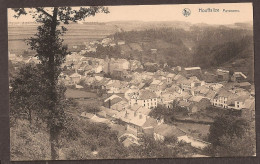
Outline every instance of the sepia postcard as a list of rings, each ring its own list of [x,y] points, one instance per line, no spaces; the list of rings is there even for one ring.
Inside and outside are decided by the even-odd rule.
[[[256,156],[255,105],[253,17],[253,3],[209,3],[207,4],[178,4],[144,5],[98,6],[13,8],[8,8],[8,49],[10,120],[10,161],[112,159],[169,158],[245,157]]]

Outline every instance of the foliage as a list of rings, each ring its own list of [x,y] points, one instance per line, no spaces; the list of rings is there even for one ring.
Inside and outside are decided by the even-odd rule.
[[[181,107],[177,106],[176,102],[174,101],[173,100],[172,107],[170,108],[165,107],[167,106],[160,105],[160,104],[149,113],[150,116],[157,119],[158,118],[164,118],[164,121],[167,123],[172,123],[175,119],[176,115],[181,116],[187,116],[188,112],[187,110]]]
[[[247,132],[240,137],[236,135],[232,136],[225,135],[220,138],[220,141],[221,145],[217,146],[215,152],[215,156],[228,157],[234,157],[234,156],[238,157],[247,156],[251,156],[255,154],[256,152],[256,146],[255,133],[253,132]]]
[[[17,118],[25,116],[31,123],[33,113],[35,117],[38,117],[42,114],[38,115],[38,114],[43,112],[39,110],[44,107],[45,102],[42,94],[41,93],[45,86],[44,85],[41,80],[41,76],[42,74],[38,66],[37,66],[29,64],[21,67],[19,71],[15,77],[11,80],[10,81],[10,85],[12,88],[10,91],[10,114],[12,118]]]
[[[44,111],[47,115],[43,115],[43,120],[45,120],[48,126],[50,134],[51,156],[53,160],[58,158],[58,153],[57,148],[59,147],[58,142],[59,134],[63,127],[66,120],[64,116],[64,94],[65,90],[64,87],[58,85],[58,78],[60,74],[61,70],[61,65],[65,60],[65,56],[70,53],[67,51],[67,47],[62,45],[63,39],[60,37],[68,30],[62,25],[60,29],[56,28],[62,23],[65,24],[69,24],[69,22],[75,22],[83,20],[87,17],[92,16],[99,12],[103,12],[108,13],[108,9],[104,7],[94,6],[88,7],[90,8],[81,7],[78,9],[74,9],[70,7],[61,7],[45,8],[39,7],[27,9],[23,8],[17,8],[13,9],[16,13],[15,17],[19,18],[19,16],[23,15],[30,14],[34,20],[40,24],[37,29],[35,36],[29,39],[28,43],[31,49],[36,51],[36,57],[42,62],[39,65],[41,78],[36,76],[37,79],[43,87],[38,97],[45,102],[39,109]],[[29,92],[28,94],[33,94],[34,90],[30,90],[32,93]],[[32,101],[32,98],[27,101]]]
[[[129,147],[129,156],[132,158],[169,158],[186,157],[191,155],[190,152],[194,152],[193,148],[189,145],[181,142],[181,143],[174,142],[169,145],[168,145],[166,141],[166,144],[159,141],[154,140],[152,137],[144,135],[139,141],[140,145],[133,145]],[[170,140],[173,141],[175,140]]]
[[[254,154],[255,150],[255,146],[256,142],[255,138],[254,129],[252,129],[247,121],[241,118],[234,116],[226,115],[222,115],[224,116],[218,117],[216,118],[215,122],[211,125],[210,129],[210,133],[208,137],[209,142],[212,143],[210,147],[205,150],[208,153],[213,156],[250,156]]]

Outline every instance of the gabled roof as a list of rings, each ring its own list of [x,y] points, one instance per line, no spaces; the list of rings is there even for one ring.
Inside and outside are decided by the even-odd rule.
[[[166,124],[162,124],[157,126],[154,128],[154,133],[161,135],[165,137],[178,137],[183,136],[186,134],[177,128],[178,127],[168,125]]]
[[[189,100],[189,101],[198,102],[205,97],[201,96],[192,96]]]
[[[185,77],[179,74],[177,74],[174,78],[175,82],[176,81],[182,82],[180,81],[187,79]]]
[[[199,87],[195,87],[194,90],[195,91],[203,94],[207,94],[209,92],[209,88],[208,88],[205,86],[197,86]]]
[[[139,90],[139,95],[138,99],[145,100],[154,98],[158,98],[157,97],[155,93],[148,90],[141,90],[140,92]]]
[[[148,116],[151,111],[152,110],[145,107],[141,106],[141,107],[137,109],[137,112],[142,114],[146,116]]]
[[[149,117],[145,120],[147,121],[142,125],[143,128],[150,127],[156,127],[158,123],[157,124],[157,120],[151,117]]]

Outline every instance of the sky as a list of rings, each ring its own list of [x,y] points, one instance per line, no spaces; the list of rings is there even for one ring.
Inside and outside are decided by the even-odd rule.
[[[232,24],[238,22],[253,22],[253,8],[252,3],[218,3],[212,4],[208,4],[192,4],[158,5],[139,5],[117,6],[108,6],[110,13],[108,14],[99,13],[94,17],[90,17],[86,18],[85,22],[97,22],[120,21],[128,21],[132,20],[139,21],[183,21],[193,23],[221,24]],[[14,12],[10,8],[8,11],[8,22],[18,22],[33,21],[30,15],[23,16],[19,19],[13,18]],[[185,17],[182,13],[184,8],[190,9],[191,13],[189,16]],[[223,10],[235,10],[240,12],[223,12]],[[202,10],[207,11],[211,11],[219,9],[219,12],[202,12]]]

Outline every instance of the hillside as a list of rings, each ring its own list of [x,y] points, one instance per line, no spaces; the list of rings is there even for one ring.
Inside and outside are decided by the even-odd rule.
[[[104,58],[108,55],[115,58],[123,58],[140,60],[144,62],[154,62],[162,65],[166,63],[170,66],[199,66],[204,69],[220,68],[224,68],[235,71],[241,71],[249,76],[249,80],[253,82],[253,62],[254,58],[253,47],[253,35],[252,31],[244,28],[233,28],[226,26],[199,26],[195,25],[190,27],[190,30],[186,30],[177,28],[158,28],[142,30],[126,31],[118,32],[113,35],[110,35],[116,42],[122,40],[126,41],[124,45],[120,45],[113,47],[98,47],[96,53],[91,55],[97,57]],[[156,48],[156,53],[151,51]]]
[[[193,24],[186,22],[180,22],[176,21],[170,22],[153,22],[131,21],[113,21],[115,22],[97,23],[90,23],[76,24],[74,23],[67,25],[68,31],[64,36],[64,43],[70,46],[83,44],[93,40],[99,40],[108,36],[114,37],[115,41],[124,40],[127,44],[118,46],[112,48],[98,47],[96,54],[87,54],[89,55],[103,58],[107,55],[117,58],[137,59],[146,62],[156,62],[160,64],[166,63],[171,66],[199,66],[205,69],[221,67],[229,69],[232,68],[236,71],[241,71],[250,76],[250,79],[253,79],[253,31],[253,27],[251,22],[238,23],[222,26],[224,25]],[[10,23],[8,26],[8,48],[11,53],[21,54],[29,48],[25,43],[25,39],[31,37],[36,31],[37,24],[20,24]],[[150,49],[157,49],[157,53],[152,53]]]

